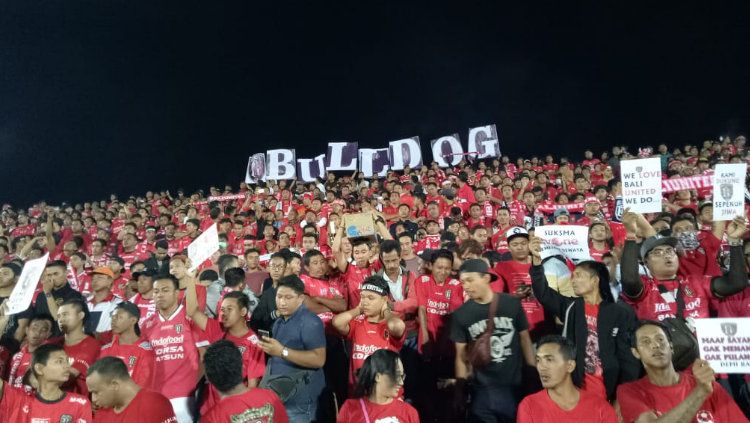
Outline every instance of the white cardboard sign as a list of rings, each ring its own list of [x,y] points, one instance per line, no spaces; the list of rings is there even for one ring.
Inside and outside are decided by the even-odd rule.
[[[644,213],[661,212],[662,208],[662,181],[661,162],[660,158],[651,158],[628,160],[624,160],[620,162],[621,170],[622,194],[624,207],[638,213]]]
[[[713,219],[716,221],[722,221],[731,220],[738,216],[744,216],[745,192],[745,182],[747,171],[747,166],[743,163],[737,164],[716,164],[713,179]]]
[[[702,318],[694,320],[701,358],[709,362],[713,370],[717,373],[736,373],[745,374],[750,373],[750,318]]]
[[[22,272],[8,300],[8,314],[15,314],[24,311],[28,309],[33,299],[33,295],[46,266],[49,254],[47,253],[42,257],[27,261],[24,265]]]
[[[558,255],[562,255],[570,259],[575,262],[586,260],[591,260],[588,243],[588,227],[577,225],[546,225],[534,227],[534,234],[542,239],[542,243],[541,258],[544,259],[551,256]]]
[[[197,268],[206,260],[212,256],[215,252],[219,250],[219,243],[217,227],[216,223],[214,223],[188,246],[188,256],[190,259],[192,265],[190,269],[191,271]]]

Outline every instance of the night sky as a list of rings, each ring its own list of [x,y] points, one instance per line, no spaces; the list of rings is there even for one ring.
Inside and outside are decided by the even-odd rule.
[[[749,94],[750,30],[747,1],[732,7],[704,1],[702,5],[618,2],[586,7],[560,2],[548,7],[454,2],[453,7],[437,7],[435,3],[378,2],[369,8],[348,4],[337,7],[330,2],[266,2],[40,1],[22,0],[0,4],[0,201],[24,207],[40,199],[56,202],[101,199],[114,192],[121,196],[141,194],[150,189],[205,188],[212,184],[238,184],[243,178],[248,155],[270,148],[294,147],[299,158],[323,153],[327,141],[358,141],[362,147],[385,147],[390,140],[419,135],[424,148],[432,138],[458,132],[465,144],[468,127],[496,123],[502,152],[513,156],[551,153],[578,159],[585,148],[601,151],[615,144],[641,145],[665,142],[675,145],[744,132],[750,127]]]

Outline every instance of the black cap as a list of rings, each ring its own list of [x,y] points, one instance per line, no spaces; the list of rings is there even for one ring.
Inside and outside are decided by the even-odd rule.
[[[464,273],[481,273],[486,274],[490,276],[490,281],[495,281],[498,277],[497,275],[489,271],[489,267],[485,261],[480,259],[471,259],[464,261],[459,270],[459,274]]]

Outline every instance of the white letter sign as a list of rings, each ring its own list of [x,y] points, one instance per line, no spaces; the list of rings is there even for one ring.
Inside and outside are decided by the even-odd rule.
[[[49,254],[49,252],[42,257],[36,259],[30,260],[25,263],[20,276],[8,300],[8,314],[15,314],[27,310],[31,304],[35,290],[42,274],[46,266]]]
[[[713,221],[720,221],[731,220],[738,216],[744,216],[744,207],[745,201],[744,196],[745,182],[747,171],[747,165],[743,163],[735,164],[716,164],[713,179]]]
[[[219,241],[217,227],[216,223],[214,223],[188,246],[188,256],[191,261],[191,271],[197,268],[213,254],[219,250]]]
[[[643,213],[660,212],[662,208],[661,160],[657,156],[656,158],[651,158],[628,160],[621,161],[621,174],[623,205],[625,208],[638,213]]]
[[[551,256],[558,255],[562,255],[575,262],[586,260],[591,260],[588,243],[588,227],[577,225],[543,225],[534,228],[535,235],[542,239],[542,243],[541,258],[544,259]]]
[[[709,362],[713,370],[717,373],[736,373],[745,374],[750,373],[750,318],[699,318],[694,321],[701,358]]]

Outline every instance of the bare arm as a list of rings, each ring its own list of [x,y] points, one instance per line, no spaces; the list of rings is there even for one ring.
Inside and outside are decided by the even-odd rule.
[[[311,350],[295,350],[287,348],[289,354],[285,359],[299,366],[309,368],[322,368],[325,363],[326,357],[326,347],[322,347]]]
[[[426,308],[423,306],[418,306],[418,319],[419,329],[422,335],[422,345],[426,344],[429,340],[429,334],[427,329],[427,325]]]
[[[534,367],[536,363],[534,348],[528,330],[525,330],[521,332],[520,331],[519,336],[520,344],[525,361],[527,365]]]
[[[208,317],[200,308],[198,305],[197,294],[195,285],[196,281],[195,278],[187,277],[185,298],[186,308],[186,313],[202,330],[206,329]]]
[[[346,311],[337,315],[333,318],[332,323],[333,327],[342,335],[347,336],[350,331],[350,324],[351,320],[362,314],[360,306],[357,306],[356,308]]]
[[[346,256],[341,249],[341,241],[343,237],[344,228],[342,223],[337,229],[333,240],[331,248],[335,258],[337,267],[340,272],[345,272],[349,264]]]
[[[467,354],[467,343],[460,343],[456,342],[455,345],[456,352],[455,361],[455,375],[456,379],[460,380],[464,380],[468,379],[471,374],[471,367],[468,361]]]

